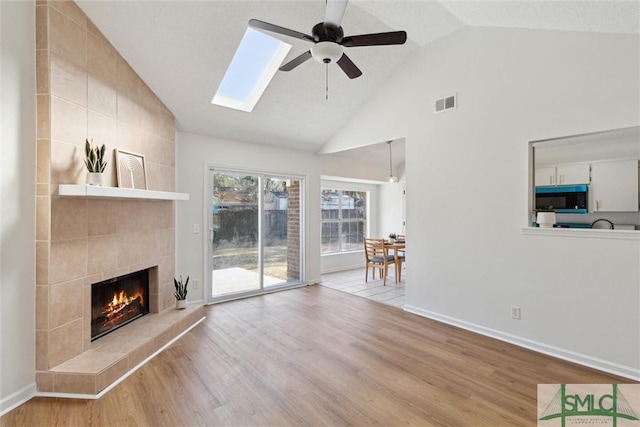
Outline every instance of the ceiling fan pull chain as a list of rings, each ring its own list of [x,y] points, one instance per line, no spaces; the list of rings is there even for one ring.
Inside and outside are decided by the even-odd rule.
[[[328,62],[325,66],[326,72],[326,100],[328,100],[328,93],[329,89],[328,84]]]

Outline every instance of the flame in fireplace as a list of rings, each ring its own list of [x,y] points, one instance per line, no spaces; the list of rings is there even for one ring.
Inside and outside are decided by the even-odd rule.
[[[104,314],[109,318],[115,316],[124,309],[128,306],[134,302],[138,301],[140,305],[144,305],[144,297],[142,291],[136,291],[133,295],[128,295],[124,290],[115,293],[110,303],[106,306],[104,310]]]

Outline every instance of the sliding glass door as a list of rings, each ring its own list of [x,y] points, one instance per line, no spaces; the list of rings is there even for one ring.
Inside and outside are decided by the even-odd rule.
[[[233,293],[255,290],[260,288],[259,270],[259,209],[258,190],[259,180],[258,176],[221,172],[216,172],[213,176],[212,226],[213,230],[212,255],[212,269],[213,273],[212,288],[212,297]]]
[[[301,230],[302,180],[297,178],[224,170],[211,170],[209,174],[211,200],[210,207],[210,259],[211,284],[208,299],[214,301],[263,292],[266,288],[278,288],[302,282]]]

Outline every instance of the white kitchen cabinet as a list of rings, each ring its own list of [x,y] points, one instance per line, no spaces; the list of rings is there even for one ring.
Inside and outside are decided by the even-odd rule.
[[[535,169],[535,187],[544,186],[551,186],[556,185],[556,167],[554,166],[552,167],[543,167]]]
[[[569,185],[589,184],[590,180],[590,175],[589,164],[585,163],[577,163],[573,164],[564,164],[553,166],[535,168],[535,186],[546,186]]]
[[[589,191],[589,212],[637,212],[639,209],[639,161],[635,159],[629,160],[620,160],[595,162],[591,164],[592,172],[592,180]]]
[[[557,185],[569,185],[590,184],[590,169],[589,164],[583,163],[577,164],[570,164],[558,165],[556,169],[557,181]]]

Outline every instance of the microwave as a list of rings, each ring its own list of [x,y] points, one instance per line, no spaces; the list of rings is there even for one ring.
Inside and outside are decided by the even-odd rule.
[[[547,208],[552,205],[557,213],[588,213],[588,185],[574,185],[572,186],[536,187],[535,190],[535,204],[536,210]]]

